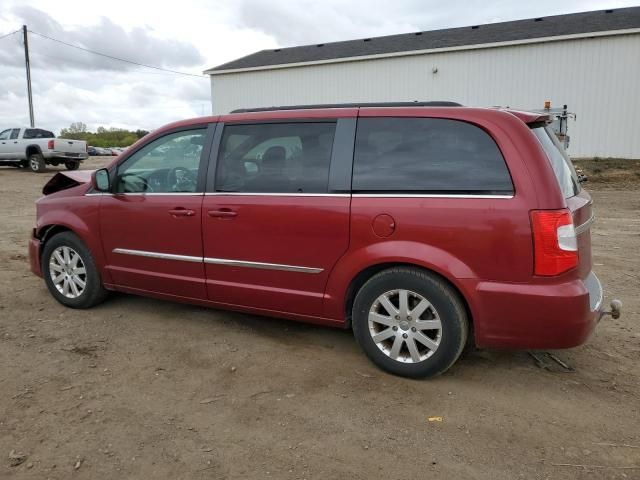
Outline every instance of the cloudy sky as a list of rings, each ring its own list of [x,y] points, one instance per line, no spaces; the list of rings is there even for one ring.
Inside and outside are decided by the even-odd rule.
[[[345,0],[184,0],[178,2],[115,0],[105,1],[81,0],[0,0],[0,37],[26,24],[34,32],[95,51],[145,64],[197,75],[206,69],[261,49],[290,46],[485,23],[634,5],[639,0],[539,0],[533,3],[514,0]],[[174,120],[209,114],[211,108],[209,78],[170,74],[97,56],[30,34],[29,38],[36,124],[56,131],[72,122],[83,121],[93,130],[98,126],[152,129]],[[21,33],[0,39],[0,128],[28,124],[24,58]]]

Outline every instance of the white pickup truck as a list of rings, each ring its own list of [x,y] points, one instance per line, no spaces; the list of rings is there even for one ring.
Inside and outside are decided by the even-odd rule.
[[[88,157],[87,150],[87,145],[85,141],[56,138],[52,132],[38,128],[10,128],[0,132],[0,165],[7,165],[22,168],[29,168],[35,172],[44,172],[47,164],[56,166],[63,163],[68,170],[76,170],[82,161]]]

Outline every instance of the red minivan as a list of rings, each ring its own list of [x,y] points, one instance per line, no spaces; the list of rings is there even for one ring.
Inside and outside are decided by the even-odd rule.
[[[478,346],[517,349],[551,349],[572,347],[585,342],[604,313],[602,287],[592,270],[589,228],[593,221],[592,199],[581,187],[571,163],[548,126],[547,115],[502,109],[467,108],[448,102],[398,104],[332,105],[245,110],[217,117],[198,118],[170,124],[146,136],[103,170],[58,173],[46,184],[37,206],[37,223],[29,247],[31,270],[43,278],[55,299],[72,308],[89,308],[104,300],[110,290],[352,329],[357,341],[373,362],[389,372],[414,378],[442,373],[456,361],[469,338]],[[617,302],[611,314],[620,315]]]

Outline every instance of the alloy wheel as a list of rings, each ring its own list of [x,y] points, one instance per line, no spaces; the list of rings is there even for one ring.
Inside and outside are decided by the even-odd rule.
[[[59,292],[66,297],[72,299],[78,298],[84,291],[86,287],[87,277],[85,265],[81,257],[73,248],[66,246],[60,246],[53,251],[50,257],[49,264],[49,269],[51,278],[54,285]]]
[[[440,316],[432,304],[423,296],[409,290],[402,289],[388,291],[379,296],[373,303],[368,314],[368,320],[369,332],[376,346],[386,355],[393,360],[404,363],[418,363],[424,361],[435,353],[439,346],[442,338],[442,326]]]

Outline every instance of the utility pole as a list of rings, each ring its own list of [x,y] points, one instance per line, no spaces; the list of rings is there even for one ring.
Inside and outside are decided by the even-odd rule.
[[[27,83],[28,97],[29,107],[30,121],[30,125],[33,129],[35,127],[34,118],[34,113],[32,95],[31,76],[30,71],[30,67],[29,50],[28,43],[27,26],[23,25],[22,29],[23,31],[23,35],[25,58],[25,62]]]

